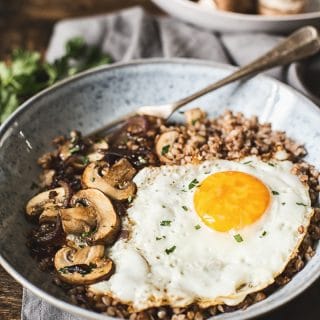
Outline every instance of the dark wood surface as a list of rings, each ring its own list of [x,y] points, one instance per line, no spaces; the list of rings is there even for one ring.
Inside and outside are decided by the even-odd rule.
[[[1,41],[0,50],[0,57],[5,58],[10,51],[15,47],[21,47],[45,51],[54,23],[62,18],[105,13],[130,6],[135,5],[143,5],[149,12],[156,13],[161,12],[148,0],[78,0],[74,1],[60,0],[0,0],[0,37]],[[320,293],[320,281],[319,281],[300,296],[285,306],[267,316],[262,317],[261,320],[291,320],[295,319],[316,320],[320,320],[320,305],[319,301]],[[20,319],[20,315],[22,292],[21,286],[14,280],[0,267],[0,320],[16,320]]]

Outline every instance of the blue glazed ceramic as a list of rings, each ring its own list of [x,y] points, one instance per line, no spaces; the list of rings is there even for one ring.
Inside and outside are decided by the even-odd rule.
[[[72,129],[79,129],[85,134],[92,132],[138,106],[152,104],[162,104],[177,100],[229,74],[233,68],[212,63],[188,60],[147,60],[115,65],[96,69],[82,74],[59,84],[39,94],[25,103],[1,128],[0,135],[0,262],[9,273],[23,285],[39,296],[60,308],[89,319],[107,319],[108,317],[85,310],[67,303],[67,299],[59,289],[53,285],[47,274],[39,271],[34,260],[30,257],[25,244],[27,232],[30,228],[23,215],[25,203],[36,192],[30,188],[33,182],[37,182],[40,171],[36,163],[37,158],[43,153],[50,150],[52,137],[62,134],[66,134]],[[257,115],[261,122],[271,121],[275,129],[285,130],[289,136],[306,145],[309,153],[306,159],[320,170],[320,111],[312,102],[288,87],[272,79],[263,76],[259,76],[249,81],[233,84],[205,96],[193,103],[189,107],[200,106],[206,109],[211,117],[222,113],[225,108],[243,112],[246,116]],[[288,301],[300,293],[314,282],[320,274],[320,246],[317,254],[297,276],[287,285],[270,296],[265,300],[250,307],[246,310],[218,316],[214,319],[248,319],[269,311]],[[174,117],[179,121],[179,114]]]

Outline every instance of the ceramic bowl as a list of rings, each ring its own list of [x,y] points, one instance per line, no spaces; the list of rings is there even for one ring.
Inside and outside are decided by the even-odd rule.
[[[287,33],[306,25],[320,26],[320,0],[310,0],[309,5],[305,13],[290,15],[266,16],[251,14],[244,14],[217,10],[200,5],[196,2],[188,0],[151,0],[157,5],[166,12],[182,20],[193,24],[200,27],[216,31],[229,32],[262,32],[283,33]]]
[[[26,235],[30,227],[24,216],[24,207],[28,199],[37,192],[31,188],[33,183],[38,181],[40,170],[35,160],[43,153],[50,150],[52,137],[62,134],[66,134],[72,129],[77,129],[87,134],[101,127],[138,106],[150,104],[162,104],[176,100],[197,90],[229,74],[233,68],[208,62],[185,60],[151,60],[122,64],[118,64],[93,70],[60,83],[29,100],[4,123],[0,131],[0,261],[4,268],[18,281],[34,293],[59,308],[89,319],[108,319],[108,317],[69,304],[65,295],[53,284],[47,274],[39,270],[36,263],[30,256],[26,247]],[[277,81],[263,76],[259,76],[246,82],[232,84],[201,98],[187,107],[201,106],[213,117],[221,113],[227,108],[243,112],[246,116],[257,115],[261,122],[271,121],[275,129],[285,130],[289,136],[306,145],[309,153],[306,159],[320,170],[320,144],[315,142],[320,140],[320,111],[314,104],[293,90]],[[300,273],[295,276],[291,282],[264,300],[244,310],[218,316],[214,319],[249,319],[269,311],[285,303],[300,293],[313,283],[320,274],[320,247],[317,253]],[[176,114],[174,120],[182,120],[182,115]]]

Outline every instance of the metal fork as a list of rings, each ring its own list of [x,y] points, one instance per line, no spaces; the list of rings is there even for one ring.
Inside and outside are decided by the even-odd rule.
[[[318,30],[311,26],[307,26],[301,28],[292,34],[271,50],[251,63],[238,69],[238,70],[226,77],[194,93],[175,102],[164,105],[145,106],[137,108],[134,112],[128,114],[108,124],[93,134],[96,134],[109,131],[133,115],[146,115],[159,117],[167,120],[174,112],[189,103],[206,94],[238,80],[251,77],[269,69],[279,66],[286,65],[291,63],[313,55],[320,51],[320,40]]]

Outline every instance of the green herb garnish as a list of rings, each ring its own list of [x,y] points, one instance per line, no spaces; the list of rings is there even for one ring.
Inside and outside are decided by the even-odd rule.
[[[265,231],[264,230],[260,236],[261,239],[263,237],[266,236],[267,232]]]
[[[194,227],[196,230],[199,230],[201,227],[199,224]]]
[[[80,151],[80,149],[79,145],[77,145],[69,149],[69,151],[72,155],[73,154]]]
[[[272,190],[272,194],[275,195],[279,195],[279,192]]]
[[[156,237],[157,242],[158,241],[166,238],[166,236],[161,236],[163,237]]]
[[[248,161],[246,162],[242,163],[246,165],[252,163],[252,161]]]
[[[176,248],[176,246],[172,246],[171,248],[165,249],[166,254],[168,255],[174,252]]]
[[[84,165],[88,165],[90,161],[89,162],[89,158],[87,156],[83,156],[82,158],[82,162]]]
[[[26,51],[21,49],[17,49],[12,52],[9,62],[0,62],[0,124],[26,100],[38,92],[52,85],[56,82],[67,77],[87,69],[100,65],[110,63],[111,61],[110,57],[105,54],[96,46],[89,46],[85,43],[84,39],[80,37],[70,39],[66,44],[65,49],[65,54],[60,58],[51,63],[44,62],[39,52]]]
[[[275,167],[275,164],[271,163],[268,163],[269,166]]]
[[[287,203],[285,202],[280,203],[283,205],[284,205]]]
[[[80,236],[81,238],[85,238],[89,237],[97,231],[97,227],[96,227],[92,230],[87,232],[83,232]]]
[[[188,211],[188,207],[186,206],[182,206],[182,208],[184,211]]]
[[[161,155],[164,155],[168,153],[170,148],[170,145],[166,145],[162,148]]]
[[[168,220],[164,220],[160,222],[160,225],[163,226],[171,226],[172,221]]]
[[[295,203],[300,206],[305,206],[306,208],[307,205],[303,203],[299,202]]]
[[[236,234],[235,236],[234,234],[234,238],[238,243],[243,242],[243,239],[240,234]]]
[[[197,179],[193,179],[188,186],[189,191],[190,190],[195,187],[199,184],[199,181]]]

